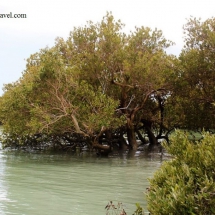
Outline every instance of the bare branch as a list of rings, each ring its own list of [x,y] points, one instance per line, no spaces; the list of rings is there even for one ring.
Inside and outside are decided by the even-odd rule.
[[[81,130],[79,126],[78,122],[75,116],[72,114],[71,117],[75,127],[77,133],[82,134],[85,136],[88,136],[85,132],[81,131]]]
[[[135,95],[132,95],[128,105],[126,106],[128,107],[120,108],[116,109],[115,111],[126,109],[128,109],[131,103],[135,98]]]

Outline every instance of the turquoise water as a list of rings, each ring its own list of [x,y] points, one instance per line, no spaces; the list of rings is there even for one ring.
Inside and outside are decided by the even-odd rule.
[[[142,206],[146,207],[146,203],[144,197],[145,190],[148,185],[148,178],[152,176],[155,170],[159,168],[162,160],[159,154],[146,154],[142,152],[130,153],[126,152],[119,154],[114,154],[107,158],[100,157],[86,152],[79,154],[57,154],[51,153],[47,154],[43,153],[13,152],[7,152],[0,150],[0,215],[6,215],[10,214],[23,215],[78,215],[82,214],[89,215],[99,215],[106,214],[105,207],[111,199],[114,203],[122,202],[125,210],[128,214],[132,214],[135,209],[135,203],[139,202]]]

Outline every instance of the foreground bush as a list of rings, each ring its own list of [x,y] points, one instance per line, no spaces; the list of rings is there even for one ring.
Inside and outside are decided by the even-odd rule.
[[[170,145],[164,145],[168,152],[175,157],[170,161],[165,162],[150,181],[150,187],[147,195],[148,205],[148,209],[152,215],[178,215],[191,214],[206,215],[215,214],[215,182],[214,184],[215,176],[215,139],[214,135],[205,132],[202,139],[198,141],[191,141],[187,134],[177,131],[175,135],[171,138]]]

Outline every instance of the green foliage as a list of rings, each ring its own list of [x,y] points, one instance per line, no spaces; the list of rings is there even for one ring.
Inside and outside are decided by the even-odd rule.
[[[175,135],[171,139],[170,144],[165,146],[168,152],[174,156],[173,160],[163,163],[162,167],[157,171],[152,179],[150,179],[150,188],[147,194],[148,205],[148,209],[152,215],[162,215],[171,214],[175,215],[188,214],[209,215],[215,213],[215,182],[214,184],[215,176],[215,166],[214,168],[215,159],[214,155],[215,151],[215,139],[214,135],[207,133],[203,133],[203,139],[196,141],[189,140],[189,136],[187,133],[176,131]]]
[[[54,135],[75,134],[97,140],[108,130],[115,134],[115,129],[127,134],[129,144],[133,149],[137,149],[136,134],[147,133],[151,142],[156,143],[159,138],[166,138],[173,128],[200,129],[214,129],[215,115],[215,92],[214,88],[215,76],[214,66],[215,34],[215,18],[209,19],[204,22],[194,18],[190,19],[184,27],[186,44],[178,59],[164,51],[173,43],[164,38],[162,31],[145,27],[136,27],[134,31],[129,34],[122,33],[124,25],[120,20],[116,21],[111,13],[107,13],[100,22],[96,23],[89,21],[85,26],[74,28],[67,40],[57,37],[55,45],[51,48],[42,49],[37,53],[31,55],[27,61],[26,69],[20,79],[16,82],[5,86],[5,93],[0,99],[0,120],[4,125],[4,129],[6,140],[9,136],[13,139],[34,135],[38,133],[44,133],[50,136]]]
[[[124,26],[120,20],[116,21],[111,13],[107,13],[99,23],[88,22],[84,27],[74,28],[67,40],[58,38],[54,47],[42,49],[37,53],[31,55],[27,61],[26,69],[23,73],[23,75],[16,83],[5,86],[5,91],[0,103],[0,119],[4,124],[4,137],[9,141],[9,136],[14,140],[19,139],[19,145],[23,136],[34,136],[35,134],[42,133],[51,137],[67,134],[73,135],[77,134],[92,139],[97,140],[102,133],[108,130],[121,129],[121,127],[133,129],[133,135],[135,130],[142,118],[155,121],[154,118],[160,118],[156,111],[152,113],[152,109],[157,108],[157,102],[151,98],[158,92],[164,97],[168,92],[168,86],[167,81],[169,76],[172,72],[172,62],[173,58],[165,53],[165,49],[172,44],[163,37],[162,32],[156,29],[154,31],[149,28],[145,27],[136,28],[134,32],[128,35],[122,32]]]
[[[215,48],[215,19],[213,18],[202,21],[199,19],[194,18],[190,18],[187,23],[184,27],[185,35],[185,46],[181,53],[179,57],[180,65],[176,71],[177,77],[176,86],[174,90],[176,94],[180,96],[183,115],[184,116],[183,123],[184,127],[192,129],[199,128],[203,128],[207,129],[214,128],[215,124],[214,125],[215,119],[214,117],[215,109],[213,105],[215,96],[214,84],[215,80],[215,56],[214,52]]]
[[[3,119],[4,127],[4,133],[12,134],[9,137],[20,136],[18,143],[22,140],[22,136],[29,135],[33,135],[39,133],[45,133],[49,135],[58,135],[67,132],[74,133],[78,133],[90,137],[101,131],[102,127],[109,128],[114,128],[119,126],[126,120],[115,116],[115,109],[118,105],[118,101],[113,99],[102,93],[100,87],[95,91],[91,85],[85,81],[79,80],[79,71],[77,67],[66,67],[63,62],[62,57],[54,48],[41,51],[39,59],[35,67],[35,56],[33,56],[28,61],[27,69],[22,78],[18,83],[5,92],[1,104],[1,115]]]
[[[136,209],[133,215],[143,215],[144,214],[144,210],[143,209],[138,202],[137,204],[136,202]]]

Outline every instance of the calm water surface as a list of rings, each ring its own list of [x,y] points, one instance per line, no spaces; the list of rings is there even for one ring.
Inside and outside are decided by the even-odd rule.
[[[122,202],[127,213],[130,214],[135,211],[135,203],[138,202],[145,207],[144,191],[148,185],[147,178],[151,177],[156,169],[158,169],[161,163],[161,159],[160,155],[151,155],[138,152],[131,154],[127,152],[120,154],[113,155],[107,158],[99,158],[94,155],[87,153],[77,154],[73,155],[69,154],[54,154],[14,152],[7,152],[0,150],[0,215],[58,215],[101,215],[106,214],[105,207],[107,203],[111,200],[115,202]]]

